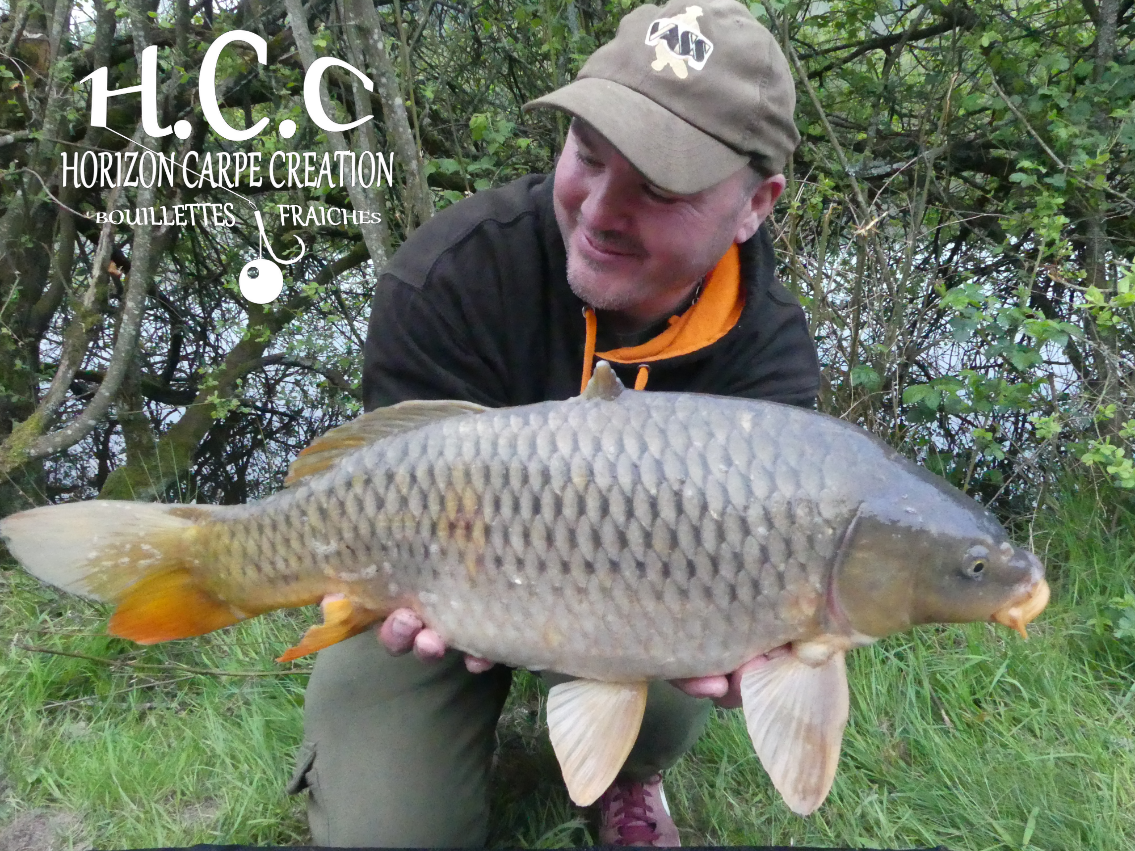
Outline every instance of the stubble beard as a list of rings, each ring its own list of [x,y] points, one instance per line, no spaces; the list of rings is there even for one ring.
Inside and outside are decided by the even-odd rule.
[[[603,273],[584,260],[569,255],[567,265],[567,277],[569,285],[574,294],[586,304],[598,310],[619,312],[634,307],[642,295],[642,282],[632,282],[618,281],[616,286],[612,287],[610,281],[604,281]]]

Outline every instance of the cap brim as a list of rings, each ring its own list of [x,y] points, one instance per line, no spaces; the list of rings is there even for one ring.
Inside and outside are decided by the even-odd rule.
[[[526,104],[523,109],[558,108],[580,118],[592,126],[603,136],[652,183],[665,190],[679,194],[693,194],[720,183],[749,162],[749,158],[695,127],[633,89],[603,78],[583,78]]]

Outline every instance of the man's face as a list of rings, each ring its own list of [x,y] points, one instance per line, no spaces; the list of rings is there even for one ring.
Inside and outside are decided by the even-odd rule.
[[[770,211],[785,183],[779,175],[752,189],[752,178],[744,169],[711,188],[692,195],[677,195],[656,187],[590,126],[576,119],[573,123],[555,172],[554,203],[557,221],[567,250],[567,276],[574,293],[597,309],[617,312],[632,327],[656,321],[679,306],[702,276],[711,270],[732,243],[748,240]]]

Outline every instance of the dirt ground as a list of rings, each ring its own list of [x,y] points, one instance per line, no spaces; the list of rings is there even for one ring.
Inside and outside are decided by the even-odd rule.
[[[82,826],[80,818],[74,814],[57,811],[33,810],[18,814],[14,819],[0,827],[0,851],[66,851],[90,847],[82,841]]]

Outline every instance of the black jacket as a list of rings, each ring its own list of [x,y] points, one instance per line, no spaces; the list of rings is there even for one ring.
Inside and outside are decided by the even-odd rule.
[[[579,394],[585,341],[584,304],[567,285],[565,248],[554,216],[551,175],[533,175],[478,194],[444,210],[413,233],[392,258],[379,281],[373,301],[366,347],[363,380],[364,403],[368,410],[408,399],[463,399],[495,408],[564,399]],[[820,383],[816,351],[800,303],[774,278],[774,258],[769,234],[764,226],[740,248],[745,305],[735,326],[716,342],[692,353],[651,364],[649,391],[678,390],[767,399],[812,407]],[[634,384],[634,367],[615,367],[627,386]],[[601,319],[598,350],[605,349]]]

